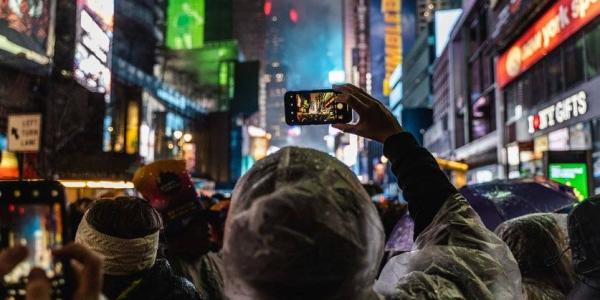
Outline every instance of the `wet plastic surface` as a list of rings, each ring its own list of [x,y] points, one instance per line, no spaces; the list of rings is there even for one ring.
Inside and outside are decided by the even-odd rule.
[[[447,200],[430,225],[416,240],[412,251],[392,258],[385,266],[375,286],[375,291],[389,299],[522,299],[521,279],[518,267],[508,247],[497,237],[485,228],[478,216],[462,196],[457,194]]]
[[[574,281],[570,251],[562,252],[568,248],[568,242],[566,228],[566,215],[550,213],[536,213],[513,219],[503,223],[494,231],[507,243],[519,265],[523,279],[523,286],[527,299],[564,299],[573,285]]]
[[[384,234],[380,219],[369,197],[354,174],[342,163],[326,154],[311,149],[285,148],[257,163],[238,183],[234,191],[226,227],[224,246],[225,286],[227,297],[234,299],[370,299],[375,296],[372,288],[383,252]]]

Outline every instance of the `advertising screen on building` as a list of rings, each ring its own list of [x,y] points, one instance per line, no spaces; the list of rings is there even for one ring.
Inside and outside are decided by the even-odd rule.
[[[436,57],[440,56],[448,43],[450,36],[452,30],[462,14],[462,9],[450,9],[446,10],[436,10],[434,17],[435,23],[436,53]]]
[[[546,55],[553,50],[600,14],[600,1],[568,0],[557,0],[523,35],[510,47],[501,55],[498,61],[496,70],[498,83],[500,87],[504,87],[521,74],[526,71]]]
[[[371,76],[371,91],[373,96],[383,102],[387,102],[385,95],[385,88],[384,84],[386,72],[385,38],[386,26],[382,10],[382,0],[372,0],[368,2],[369,4],[368,15],[369,25],[369,35],[368,33],[369,41],[370,63],[371,68],[370,72]]]
[[[52,31],[54,0],[0,0],[0,50],[14,55],[18,55],[35,62],[44,65],[49,63],[52,49],[51,44],[53,42]]]
[[[111,72],[109,68],[111,61],[111,54],[113,31],[113,24],[114,4],[113,0],[77,0],[78,22],[74,68],[75,77],[78,82],[91,91],[102,93],[106,93],[110,91],[111,81]]]
[[[588,184],[588,173],[587,164],[583,163],[552,163],[548,165],[549,171],[549,179],[566,185],[572,187],[579,201],[586,199],[589,195]]]
[[[166,44],[169,49],[190,49],[202,47],[204,41],[205,7],[204,0],[170,0],[168,5],[167,18],[167,37]]]

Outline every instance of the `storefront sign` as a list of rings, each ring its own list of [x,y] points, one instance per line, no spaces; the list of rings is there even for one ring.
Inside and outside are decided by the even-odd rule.
[[[501,55],[496,69],[498,82],[499,86],[503,88],[514,79],[527,70],[547,54],[600,14],[600,0],[559,0],[540,18],[506,51]]]
[[[552,105],[541,110],[537,113],[528,117],[529,133],[533,133],[537,131],[546,129],[564,122],[576,117],[586,114],[588,110],[588,106],[587,95],[583,90],[573,95]]]

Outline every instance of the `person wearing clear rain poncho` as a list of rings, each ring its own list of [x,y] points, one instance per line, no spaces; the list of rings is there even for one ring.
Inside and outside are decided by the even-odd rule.
[[[565,214],[545,213],[535,213],[512,219],[504,222],[495,229],[495,233],[509,246],[518,264],[521,272],[523,288],[525,299],[536,299],[543,300],[564,299],[572,288],[574,281],[574,273],[571,264],[571,257],[568,249],[567,226],[567,218]]]
[[[409,210],[415,221],[415,245],[413,251],[392,258],[377,277],[383,250],[383,229],[374,206],[354,174],[340,162],[326,154],[313,150],[290,147],[281,150],[259,162],[236,184],[226,225],[223,251],[226,295],[231,299],[359,299],[522,299],[522,294],[518,267],[507,246],[484,226],[476,213],[449,182],[429,152],[418,145],[414,138],[403,130],[388,110],[380,103],[361,90],[351,85],[335,86],[341,94],[337,100],[348,104],[361,116],[358,124],[334,125],[339,129],[384,143],[384,152],[392,164],[392,168],[409,204]]]
[[[600,232],[598,228],[600,225],[600,195],[595,195],[578,204],[571,212],[568,217],[569,244],[572,255],[572,263],[577,279],[573,288],[567,296],[567,300],[600,299]]]

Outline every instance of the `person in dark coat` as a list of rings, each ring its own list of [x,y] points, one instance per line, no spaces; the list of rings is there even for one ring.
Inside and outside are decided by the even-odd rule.
[[[104,285],[103,292],[109,299],[128,300],[168,300],[172,299],[191,300],[199,300],[200,298],[192,283],[183,278],[175,275],[167,261],[163,259],[157,259],[157,253],[159,241],[159,231],[162,227],[162,221],[159,214],[146,200],[134,197],[118,197],[114,199],[106,199],[98,200],[88,211],[83,218],[78,228],[75,241],[87,247],[103,258]]]
[[[112,299],[122,299],[167,300],[190,299],[200,299],[192,283],[182,277],[175,276],[171,267],[166,259],[157,259],[153,267],[146,271],[128,276],[116,276],[104,275],[104,289],[106,296]]]
[[[222,259],[220,253],[211,252],[210,233],[210,213],[204,205],[208,202],[201,202],[192,181],[190,174],[186,169],[184,161],[176,160],[162,160],[156,161],[137,170],[132,181],[136,188],[161,215],[164,223],[162,234],[162,250],[166,258],[172,267],[174,273],[187,279],[194,285],[201,298],[215,300],[224,300],[223,293]]]
[[[595,299],[600,299],[600,231],[597,230],[600,226],[600,194],[586,200],[573,209],[568,218],[568,227],[571,251],[573,258],[573,266],[578,279],[574,287],[569,294],[567,299],[572,300]]]

